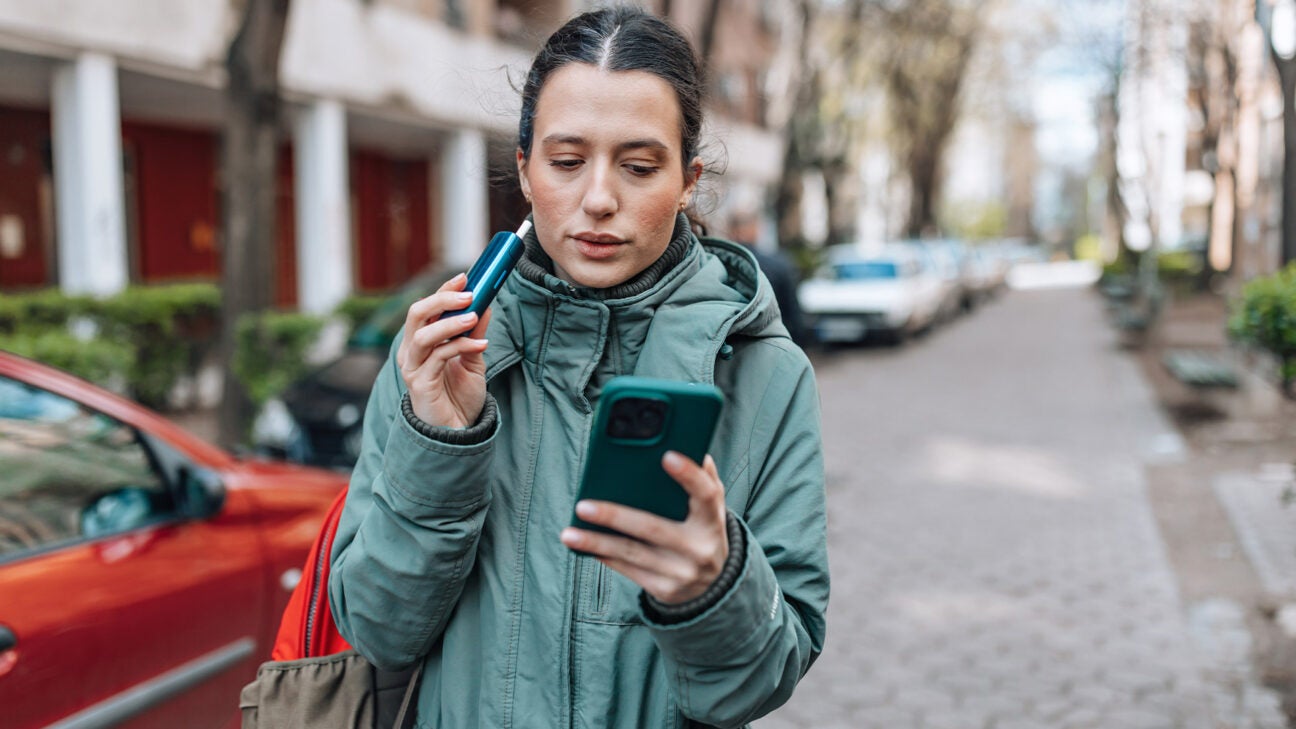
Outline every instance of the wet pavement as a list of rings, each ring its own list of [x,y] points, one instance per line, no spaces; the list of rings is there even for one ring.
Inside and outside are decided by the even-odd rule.
[[[1148,496],[1147,467],[1183,461],[1186,445],[1162,414],[1134,359],[1118,349],[1097,297],[1087,289],[1010,292],[976,312],[905,346],[847,348],[815,355],[824,413],[833,586],[827,648],[788,705],[757,723],[758,729],[799,727],[1013,729],[1140,729],[1281,728],[1277,696],[1252,679],[1244,619],[1231,603],[1184,603]]]

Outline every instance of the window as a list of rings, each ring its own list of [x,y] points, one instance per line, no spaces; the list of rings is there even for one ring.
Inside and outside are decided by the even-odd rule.
[[[19,553],[86,538],[122,532],[155,521],[174,512],[173,499],[136,430],[61,396],[0,376],[0,560]]]

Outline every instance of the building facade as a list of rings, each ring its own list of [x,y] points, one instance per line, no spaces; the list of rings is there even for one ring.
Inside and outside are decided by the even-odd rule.
[[[276,242],[277,300],[281,305],[325,314],[350,293],[386,291],[428,265],[462,267],[470,263],[495,229],[514,228],[525,211],[513,182],[518,89],[529,60],[545,37],[566,18],[592,4],[586,0],[292,0],[281,57],[280,82],[285,108],[279,163]],[[228,0],[47,0],[0,0],[0,292],[55,286],[74,292],[108,295],[134,283],[218,280],[220,267],[219,157],[224,106],[224,60],[238,20],[238,4]],[[762,190],[777,180],[783,142],[765,114],[769,57],[762,50],[780,41],[769,11],[784,1],[661,0],[647,4],[696,35],[716,2],[720,20],[714,35],[712,87],[719,90],[710,128],[727,149],[728,169],[717,189],[721,206],[735,188]]]

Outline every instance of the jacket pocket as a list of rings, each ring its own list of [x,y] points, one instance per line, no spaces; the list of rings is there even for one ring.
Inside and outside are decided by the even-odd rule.
[[[588,564],[583,566],[581,576],[582,584],[578,597],[579,605],[576,619],[586,622],[625,626],[643,624],[639,606],[639,587],[627,578],[592,559],[588,559]]]

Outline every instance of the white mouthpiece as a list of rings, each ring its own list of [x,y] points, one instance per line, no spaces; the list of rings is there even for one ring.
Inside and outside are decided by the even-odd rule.
[[[516,235],[520,238],[524,238],[531,228],[532,224],[530,220],[525,220],[516,232]]]

